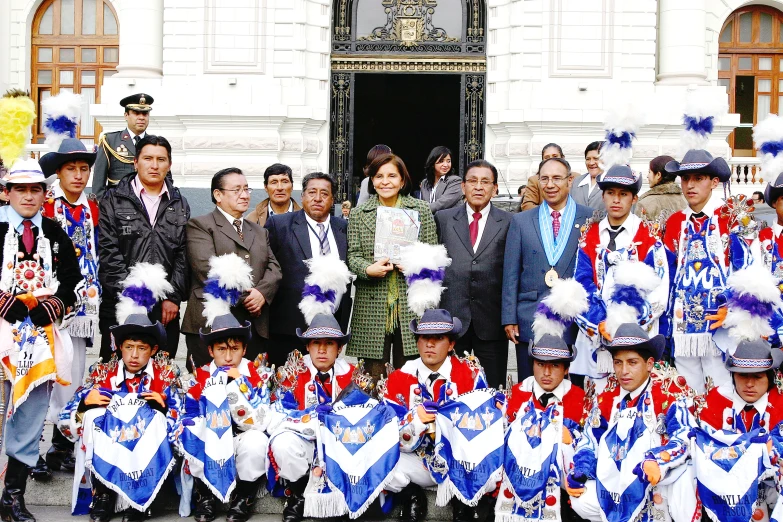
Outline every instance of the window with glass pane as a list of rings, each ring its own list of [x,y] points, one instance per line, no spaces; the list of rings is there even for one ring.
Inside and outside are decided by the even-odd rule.
[[[778,116],[783,116],[783,96],[779,96],[778,99]]]
[[[717,82],[719,86],[724,87],[728,93],[730,86],[730,79],[719,79]]]
[[[773,39],[772,37],[773,31],[773,18],[771,14],[765,13],[759,13],[759,43],[772,43]]]
[[[114,63],[118,62],[118,54],[119,56],[118,48],[110,47],[106,47],[108,48],[104,48],[104,60],[103,58],[104,63]]]
[[[104,4],[103,10],[104,14],[104,35],[118,35],[118,26],[117,21],[111,9],[108,4]]]
[[[39,26],[38,33],[44,35],[49,35],[53,34],[53,5],[50,5],[46,10],[41,18]],[[783,27],[781,30],[783,31]]]
[[[61,70],[59,74],[59,81],[60,85],[73,85],[74,81],[74,71],[70,70]]]
[[[739,69],[742,70],[752,70],[752,58],[750,57],[740,57],[739,60]]]
[[[742,13],[739,18],[739,39],[740,43],[750,43],[752,36],[752,13]]]
[[[761,92],[771,92],[772,86],[772,80],[770,79],[759,79],[758,82],[758,91]]]
[[[96,75],[96,71],[81,71],[81,85],[95,85]]]
[[[52,70],[39,70],[38,72],[37,81],[39,85],[52,85]]]
[[[729,57],[719,57],[718,62],[718,70],[721,71],[729,71],[731,68],[731,58]]]
[[[61,48],[59,51],[59,61],[67,63],[75,63],[75,52],[73,48]]]
[[[75,11],[74,0],[60,0],[60,35],[73,35],[75,26]]]
[[[82,35],[96,35],[96,29],[97,9],[96,4],[97,0],[82,0]]]
[[[759,95],[757,98],[757,122],[761,122],[768,116],[770,112],[771,96],[767,95]]]
[[[721,33],[719,40],[720,43],[731,43],[733,38],[733,22],[729,22]]]
[[[767,71],[772,70],[772,58],[768,57],[760,57],[758,61],[758,69],[761,70]]]
[[[80,94],[82,95],[81,128],[81,134],[94,134],[94,121],[90,114],[89,108],[91,103],[95,103],[95,97],[96,89],[91,87],[87,88],[82,87]]]
[[[38,63],[51,63],[53,58],[53,49],[49,47],[43,47],[38,49]]]
[[[97,63],[97,49],[93,48],[83,48],[81,52],[81,63]]]

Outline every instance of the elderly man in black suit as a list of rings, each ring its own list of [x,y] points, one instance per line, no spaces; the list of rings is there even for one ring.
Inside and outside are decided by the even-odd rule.
[[[441,306],[463,321],[465,334],[458,339],[456,346],[457,353],[472,350],[483,366],[490,386],[497,387],[504,383],[507,365],[509,343],[501,321],[502,276],[506,237],[512,218],[511,214],[491,205],[491,199],[497,191],[498,170],[486,160],[476,160],[468,165],[463,175],[462,188],[466,203],[453,208],[440,211],[435,216],[440,242],[445,245],[453,263],[446,270]]]
[[[291,350],[300,347],[301,342],[296,336],[296,328],[307,330],[307,324],[298,306],[301,301],[304,282],[309,273],[305,260],[338,252],[341,260],[345,261],[347,256],[347,221],[340,217],[330,216],[336,182],[331,175],[319,172],[306,174],[302,181],[302,210],[270,216],[265,225],[269,233],[271,247],[282,268],[282,280],[275,300],[270,311],[270,348],[268,354],[270,363],[283,364]],[[346,291],[335,315],[343,331],[347,331],[351,305],[350,291]]]

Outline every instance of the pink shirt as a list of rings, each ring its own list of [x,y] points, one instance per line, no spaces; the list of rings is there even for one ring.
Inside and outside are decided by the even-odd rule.
[[[131,184],[134,192],[146,209],[152,227],[154,227],[156,220],[159,207],[164,195],[168,195],[168,191],[167,186],[164,182],[161,192],[157,195],[152,195],[148,193],[139,180],[138,175],[132,180]]]

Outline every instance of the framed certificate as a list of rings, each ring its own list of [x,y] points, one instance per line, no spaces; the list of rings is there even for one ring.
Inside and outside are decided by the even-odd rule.
[[[396,264],[400,263],[401,248],[412,244],[418,240],[420,225],[419,212],[414,210],[378,206],[377,211],[374,256],[375,261],[385,258],[389,258],[391,263]]]

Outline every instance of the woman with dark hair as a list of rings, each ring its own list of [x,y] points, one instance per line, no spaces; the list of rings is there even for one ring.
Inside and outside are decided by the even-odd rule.
[[[369,184],[368,169],[373,160],[382,155],[392,154],[392,149],[386,145],[379,144],[372,147],[368,152],[365,166],[363,172],[364,177],[361,182],[359,195],[357,200],[356,207],[367,201],[369,197],[368,186]]]
[[[526,187],[521,200],[520,209],[522,211],[528,210],[536,207],[541,204],[542,199],[538,172],[534,175],[529,177]],[[562,148],[557,143],[549,143],[543,147],[541,155],[542,162],[553,157],[560,158],[565,158]]]
[[[639,197],[635,210],[636,215],[650,219],[657,219],[662,212],[670,215],[687,207],[687,202],[683,195],[680,185],[676,183],[677,173],[670,173],[665,170],[665,164],[675,159],[666,155],[657,157],[650,161],[649,167],[648,178],[650,189]]]
[[[419,356],[414,337],[407,326],[415,315],[409,310],[407,299],[407,283],[399,267],[392,264],[388,258],[374,261],[377,209],[382,206],[400,208],[417,212],[420,223],[418,240],[430,244],[437,243],[436,227],[432,213],[427,204],[410,196],[411,178],[402,159],[392,153],[377,157],[370,165],[368,171],[370,198],[354,210],[348,223],[348,267],[357,277],[353,312],[350,329],[352,336],[347,349],[347,355],[364,359],[367,371],[376,379],[385,373],[385,364],[391,361],[395,368],[400,368],[406,360]]]
[[[571,188],[571,195],[577,204],[589,207],[603,212],[605,208],[602,196],[602,192],[597,183],[597,179],[603,172],[600,165],[600,151],[604,142],[600,141],[596,141],[589,144],[585,150],[585,164],[587,169],[586,173],[575,178]]]
[[[461,177],[455,173],[452,162],[453,156],[451,150],[444,146],[438,146],[431,151],[425,165],[425,178],[421,184],[421,199],[428,203],[433,214],[440,210],[454,207],[462,201]]]

